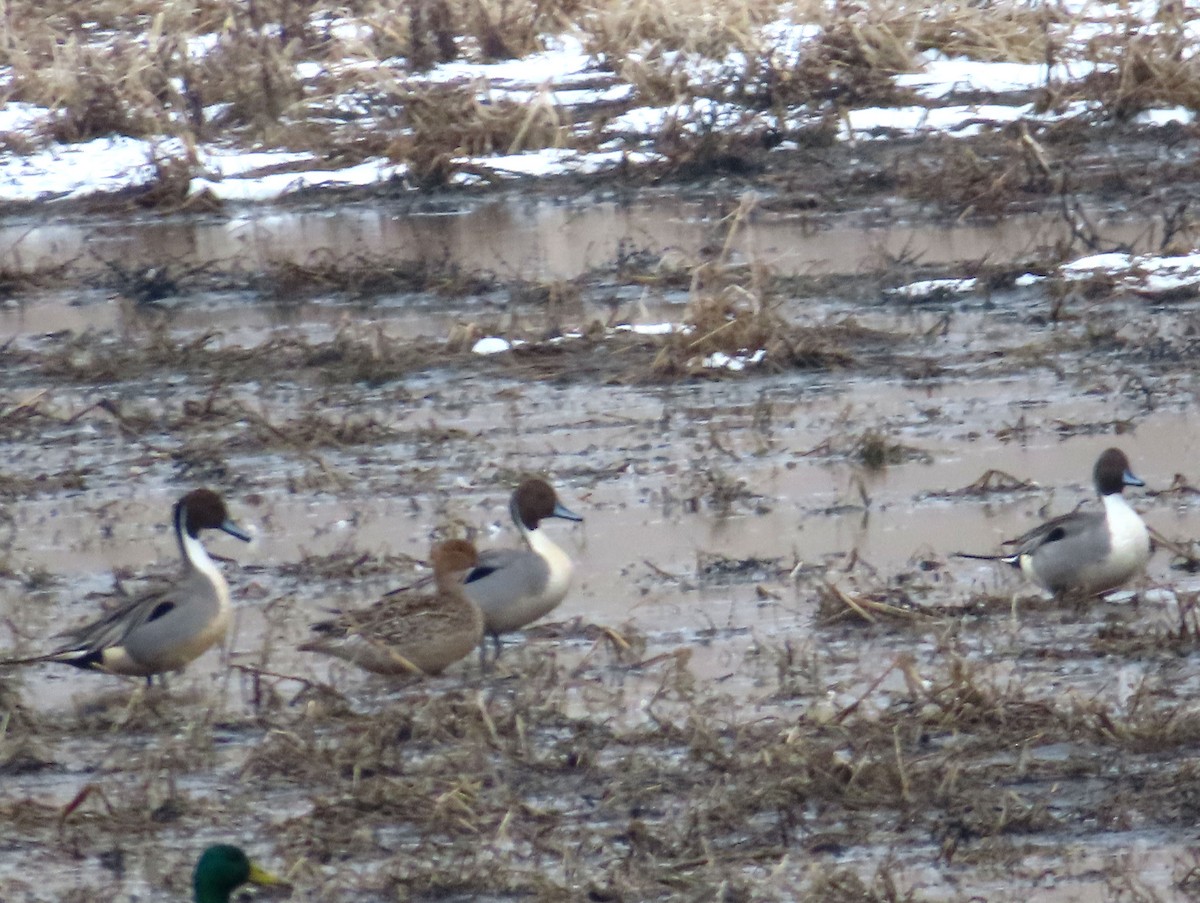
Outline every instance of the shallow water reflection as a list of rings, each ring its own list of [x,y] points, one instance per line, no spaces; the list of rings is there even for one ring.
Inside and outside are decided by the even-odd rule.
[[[637,251],[674,252],[693,262],[722,245],[738,207],[705,200],[643,196],[634,201],[591,200],[564,202],[539,198],[466,201],[436,209],[363,204],[323,210],[259,210],[220,216],[6,226],[0,229],[0,254],[13,269],[31,270],[68,261],[85,270],[101,271],[105,262],[190,265],[214,261],[256,270],[272,262],[369,259],[422,260],[455,265],[469,272],[487,270],[506,278],[541,280],[568,279]],[[986,261],[993,265],[1037,256],[1072,236],[1059,212],[1010,216],[992,223],[912,224],[895,214],[879,211],[864,221],[756,210],[743,220],[731,247],[744,258],[764,262],[783,275],[856,274],[901,258],[926,264]],[[1095,221],[1106,241],[1143,249],[1156,247],[1157,226],[1146,221]]]

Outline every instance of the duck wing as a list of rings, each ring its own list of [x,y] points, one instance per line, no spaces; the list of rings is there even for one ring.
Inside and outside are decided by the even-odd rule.
[[[530,550],[496,549],[481,553],[477,565],[465,577],[463,586],[466,594],[485,610],[495,606],[507,604],[527,596],[536,595],[548,576],[548,566],[541,556]]]
[[[1024,555],[1031,555],[1039,550],[1053,545],[1072,546],[1090,543],[1093,538],[1098,538],[1102,541],[1106,535],[1104,514],[1097,512],[1085,512],[1075,511],[1050,520],[1014,539],[1006,541],[1005,545],[1016,547],[1014,552],[1010,553],[1010,557],[1016,558]]]
[[[176,586],[168,586],[133,598],[109,612],[99,620],[60,633],[55,636],[65,640],[49,657],[56,657],[72,652],[95,651],[120,646],[130,633],[142,626],[165,616],[176,609],[178,602],[174,597]]]
[[[83,668],[93,668],[103,657],[104,650],[121,646],[132,631],[144,625],[158,620],[176,609],[178,603],[172,597],[175,586],[167,586],[132,598],[119,605],[98,620],[54,635],[66,641],[50,652],[28,657],[2,660],[0,666],[11,666],[55,661]]]

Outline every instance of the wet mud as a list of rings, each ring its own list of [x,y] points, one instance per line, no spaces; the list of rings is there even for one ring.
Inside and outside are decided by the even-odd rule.
[[[289,878],[293,900],[1018,900],[1189,899],[1196,894],[1193,804],[1200,786],[1196,579],[1187,556],[1200,529],[1196,372],[1197,299],[1147,299],[1113,285],[1019,281],[1021,273],[1046,274],[1071,229],[1053,212],[958,225],[910,215],[886,227],[867,208],[800,217],[725,191],[719,203],[669,192],[628,197],[450,199],[434,212],[373,201],[165,221],[76,219],[9,224],[0,329],[0,605],[3,649],[32,655],[57,631],[174,568],[169,506],[188,487],[213,485],[258,535],[252,547],[211,539],[238,603],[230,642],[160,688],[43,665],[2,674],[0,897],[7,901],[185,898],[194,850],[231,839]],[[514,544],[507,495],[523,473],[546,474],[584,524],[547,527],[578,564],[573,591],[552,617],[509,639],[497,667],[484,673],[473,658],[426,682],[392,682],[295,650],[327,609],[359,604],[420,577],[433,538],[469,534],[482,546]],[[1106,601],[1052,602],[1003,565],[953,558],[953,551],[991,552],[1044,517],[1094,503],[1090,464],[1110,444],[1124,448],[1146,485],[1129,499],[1175,550],[1160,547],[1144,577]],[[1151,221],[1096,211],[1112,243],[1150,244]],[[913,296],[888,291],[918,279],[980,277],[974,291]],[[765,350],[764,360],[740,370],[704,365],[708,355]],[[483,335],[522,343],[498,355],[471,352]]]

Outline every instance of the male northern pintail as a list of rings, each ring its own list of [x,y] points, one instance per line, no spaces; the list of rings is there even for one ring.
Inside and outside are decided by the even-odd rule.
[[[353,663],[371,672],[383,674],[436,674],[467,655],[482,641],[483,618],[478,606],[464,594],[462,579],[477,563],[476,548],[467,540],[449,540],[434,546],[431,555],[437,589],[433,595],[425,595],[411,590],[387,595],[365,609],[344,613],[337,618],[316,624],[312,628],[319,636],[301,645],[300,650],[324,653]]]
[[[525,543],[526,548],[487,550],[480,553],[478,565],[467,575],[464,587],[467,594],[482,610],[486,630],[492,637],[499,654],[499,634],[521,628],[553,610],[562,600],[569,589],[573,568],[570,558],[539,526],[547,517],[579,522],[583,518],[569,510],[559,501],[554,489],[542,479],[528,477],[519,484],[510,499],[510,514]]]
[[[1144,482],[1133,474],[1125,454],[1117,448],[1109,448],[1098,457],[1093,472],[1094,483],[1104,505],[1104,512],[1073,512],[1051,520],[1004,544],[1016,546],[1016,552],[1000,556],[965,556],[1003,561],[1020,569],[1030,580],[1057,595],[1073,592],[1096,595],[1120,586],[1144,569],[1151,552],[1150,532],[1138,514],[1121,495],[1125,486],[1145,486]]]
[[[182,559],[182,574],[168,587],[133,599],[95,622],[57,635],[68,640],[53,652],[29,658],[3,661],[0,666],[43,662],[60,662],[81,668],[117,674],[148,677],[183,668],[225,637],[232,612],[228,585],[198,538],[203,529],[219,529],[247,543],[251,537],[230,519],[223,499],[210,489],[197,489],[183,496],[174,506],[173,525]]]

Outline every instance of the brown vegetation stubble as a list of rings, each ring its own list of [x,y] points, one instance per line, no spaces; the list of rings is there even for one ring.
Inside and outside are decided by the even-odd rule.
[[[33,764],[27,753],[8,758],[9,768],[52,768],[55,739],[102,734],[119,745],[162,731],[165,717],[189,738],[179,749],[165,748],[136,768],[150,779],[140,794],[111,792],[125,783],[119,771],[99,779],[104,799],[64,819],[75,842],[92,847],[79,831],[118,830],[125,838],[154,836],[166,824],[227,820],[240,798],[300,785],[314,799],[311,814],[285,821],[279,836],[288,859],[333,864],[349,854],[376,862],[381,852],[368,829],[386,827],[405,854],[372,873],[371,883],[398,881],[412,893],[447,891],[563,893],[570,885],[554,865],[565,853],[587,885],[630,893],[677,892],[725,879],[740,884],[798,849],[813,853],[866,845],[900,818],[945,856],[998,854],[1021,836],[1069,835],[1091,805],[1115,805],[1127,773],[1154,774],[1162,765],[1131,760],[1121,774],[1105,778],[1089,746],[1160,755],[1195,741],[1200,723],[1179,708],[1152,706],[1129,717],[1100,704],[1038,699],[1011,683],[997,687],[952,653],[941,667],[920,670],[902,655],[889,669],[907,674],[909,692],[881,709],[867,709],[879,680],[852,704],[822,720],[730,716],[730,701],[692,676],[682,655],[645,665],[616,658],[580,679],[567,676],[557,655],[518,660],[521,679],[439,686],[406,692],[403,705],[361,713],[328,690],[261,710],[252,719],[222,720],[224,732],[268,730],[239,768],[241,792],[230,799],[168,791],[176,777],[208,767],[212,738],[202,708],[165,709],[148,700],[49,723],[18,714],[9,725],[52,749]],[[1055,813],[1016,788],[1038,783],[1078,781],[1085,774],[1113,796],[1090,804],[1060,799]],[[621,672],[649,680],[645,724],[614,722],[608,712],[624,710]],[[1035,739],[1038,745],[1064,744],[1078,752],[1059,762],[1022,763],[1011,753]],[[21,821],[34,837],[60,831],[61,811],[26,805]],[[497,857],[491,839],[502,836],[526,852],[517,858]],[[1150,784],[1165,793],[1170,779],[1158,774]],[[1170,825],[1176,816],[1170,807],[1158,819]],[[112,739],[113,716],[122,730]]]
[[[918,53],[930,49],[974,59],[1019,62],[1053,61],[1067,49],[1099,67],[1085,81],[1040,88],[1039,109],[1062,108],[1072,99],[1088,98],[1117,123],[1153,106],[1196,106],[1200,76],[1185,48],[1188,24],[1184,4],[1168,5],[1150,27],[1134,20],[1104,36],[1075,37],[1075,29],[1091,23],[1065,17],[1057,11],[953,7],[930,11],[888,3],[829,9],[817,3],[790,10],[795,20],[816,23],[818,31],[793,66],[758,31],[781,14],[780,4],[755,0],[737,4],[692,3],[651,11],[644,4],[551,2],[518,9],[513,4],[427,0],[408,9],[367,2],[355,8],[363,29],[336,29],[344,10],[311,8],[279,0],[250,5],[227,2],[125,8],[98,0],[81,9],[15,8],[1,53],[13,72],[9,98],[47,106],[56,112],[42,140],[77,142],[119,133],[139,137],[182,135],[188,148],[221,135],[239,135],[280,147],[315,149],[324,159],[349,163],[382,153],[412,166],[417,183],[444,186],[464,156],[596,142],[597,134],[572,110],[558,107],[542,92],[520,102],[468,85],[437,86],[420,82],[421,66],[469,55],[485,61],[517,57],[539,49],[544,36],[573,24],[597,59],[636,89],[632,98],[605,111],[596,123],[631,106],[708,97],[740,105],[748,114],[771,110],[773,126],[745,116],[741,127],[705,121],[706,113],[682,114],[651,143],[666,159],[666,169],[688,176],[707,171],[753,171],[762,165],[761,149],[788,137],[814,145],[786,123],[806,109],[825,139],[842,111],[859,106],[920,102],[894,86],[893,75],[913,69]],[[942,172],[968,177],[952,191],[958,211],[1001,212],[1009,195],[1045,192],[1014,167],[1014,154],[967,157],[951,149]],[[171,209],[208,203],[187,194],[199,160],[188,150],[178,158],[152,160],[159,174],[148,187],[118,194],[111,201]],[[741,58],[744,64],[718,67],[710,79],[692,77],[664,61],[680,50],[718,61]],[[366,120],[345,122],[334,101],[352,96],[373,109]],[[296,73],[298,62],[318,63],[320,75],[305,83]],[[208,38],[212,46],[203,56],[190,52],[188,38]],[[342,61],[387,61],[400,68],[342,65]]]

